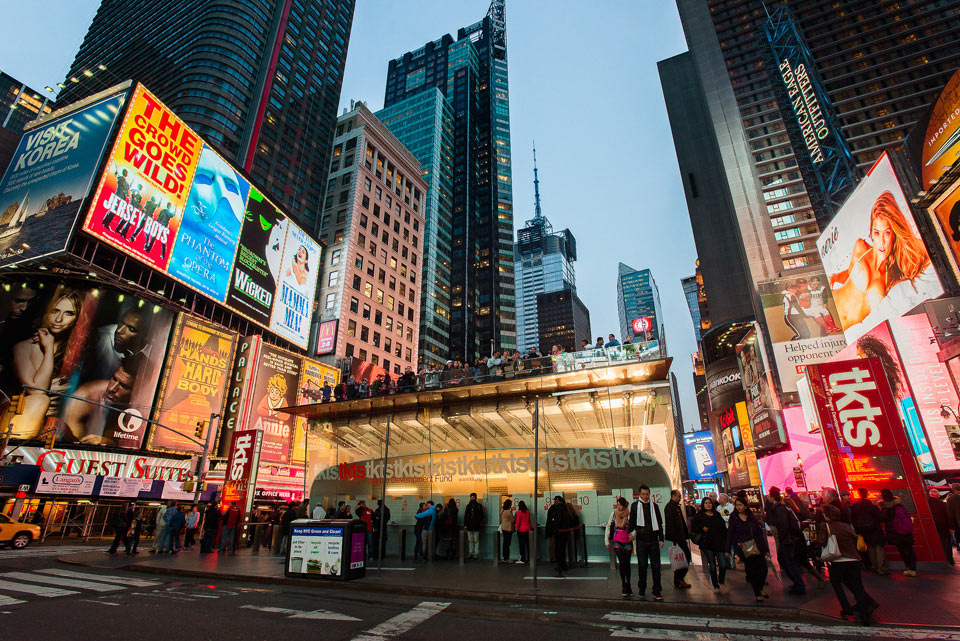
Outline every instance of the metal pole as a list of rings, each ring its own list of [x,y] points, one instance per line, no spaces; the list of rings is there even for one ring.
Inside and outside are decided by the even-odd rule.
[[[534,477],[533,500],[533,527],[532,527],[534,542],[532,549],[535,551],[531,560],[533,581],[533,591],[538,591],[538,573],[537,562],[536,541],[538,533],[538,490],[539,468],[539,398],[537,397],[535,401],[535,410],[533,416],[533,422],[535,443],[534,452]]]
[[[202,478],[205,472],[208,452],[212,434],[214,433],[214,421],[221,416],[217,413],[211,413],[209,419],[207,431],[199,464],[199,468],[195,480],[195,486],[193,503],[196,507],[198,503],[202,488]]]
[[[380,521],[380,535],[377,542],[378,578],[382,578],[382,566],[384,542],[384,538],[387,524],[385,521],[386,509],[386,488],[387,472],[386,474],[389,444],[390,430],[390,414],[387,417],[383,462],[382,490],[380,499],[381,503],[379,507],[381,512]]]

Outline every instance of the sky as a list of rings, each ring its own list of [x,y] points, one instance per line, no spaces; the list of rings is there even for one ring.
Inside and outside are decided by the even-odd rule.
[[[557,231],[568,227],[577,239],[577,292],[590,311],[593,336],[619,332],[616,298],[617,263],[622,262],[636,269],[650,268],[657,283],[665,318],[667,342],[680,390],[684,426],[689,430],[698,423],[690,355],[696,351],[695,334],[679,279],[694,274],[696,253],[656,65],[657,61],[687,50],[675,3],[664,0],[605,0],[600,6],[573,0],[508,0],[506,14],[515,225],[519,230],[533,214],[532,142],[536,141],[542,209]],[[349,46],[341,99],[341,111],[352,100],[363,100],[372,111],[382,108],[388,60],[483,18],[490,0],[358,0]],[[3,11],[8,24],[21,25],[0,40],[0,69],[38,90],[62,80],[97,8],[99,0],[47,0],[41,18],[32,3],[13,3]],[[44,47],[33,45],[39,29],[42,23]]]

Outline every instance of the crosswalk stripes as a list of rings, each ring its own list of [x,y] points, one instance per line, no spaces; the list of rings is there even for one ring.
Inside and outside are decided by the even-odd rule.
[[[22,592],[44,597],[55,597],[77,595],[78,591],[60,589],[48,586],[40,586],[32,585],[20,582],[15,582],[0,580],[0,591]]]
[[[423,622],[438,614],[452,604],[448,602],[422,602],[410,610],[397,615],[355,637],[353,641],[383,641],[388,638],[397,637]]]
[[[796,641],[809,638],[840,638],[854,640],[876,638],[878,629],[882,630],[884,639],[895,641],[958,641],[960,635],[954,632],[887,626],[876,628],[776,621],[777,622],[729,618],[719,618],[638,613],[634,612],[611,612],[603,616],[604,621],[626,625],[611,626],[611,637],[646,639],[653,641],[689,641],[693,639],[708,638],[712,641]]]
[[[39,546],[35,544],[25,549],[15,550],[10,549],[0,550],[0,563],[8,559],[33,558],[39,558],[73,554],[94,551],[101,548],[95,546],[55,545]]]
[[[331,611],[322,609],[310,611],[304,611],[278,607],[250,605],[241,605],[240,607],[244,609],[248,609],[270,613],[285,614],[290,618],[313,619],[348,621],[360,621],[361,619]]]
[[[25,601],[11,597],[0,595],[0,607],[4,606],[20,604],[25,603]]]
[[[162,582],[124,576],[106,575],[68,570],[57,568],[38,569],[36,571],[41,573],[71,578],[86,579],[132,587],[154,587],[162,584]]]
[[[51,576],[28,572],[8,572],[6,573],[0,573],[0,577],[37,583],[46,584],[70,588],[77,588],[95,591],[96,592],[110,592],[124,589],[123,586],[112,585],[85,580],[70,578]]]

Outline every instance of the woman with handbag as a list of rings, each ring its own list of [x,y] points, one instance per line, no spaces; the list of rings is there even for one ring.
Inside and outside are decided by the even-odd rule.
[[[513,508],[511,499],[506,499],[503,504],[500,513],[500,525],[502,552],[502,563],[509,563],[511,540],[515,530],[516,512]]]
[[[701,509],[694,518],[691,530],[693,543],[700,547],[701,555],[708,564],[710,577],[714,592],[719,594],[723,591],[726,573],[727,527],[721,514],[716,510],[713,499],[708,496],[702,500]]]
[[[613,547],[617,560],[619,572],[622,584],[622,596],[627,597],[632,596],[631,581],[631,571],[630,567],[633,550],[633,538],[629,531],[630,507],[625,497],[618,497],[606,527],[605,536],[606,549]]]
[[[770,596],[763,590],[768,571],[766,560],[770,558],[769,547],[764,529],[753,515],[747,503],[745,495],[736,497],[734,504],[735,511],[729,520],[729,526],[727,534],[727,548],[733,548],[736,554],[744,563],[747,580],[752,586],[757,602],[761,602]]]
[[[869,625],[872,612],[878,608],[879,604],[867,594],[863,585],[861,571],[861,560],[857,548],[857,535],[850,525],[840,520],[841,514],[838,508],[830,504],[826,504],[821,508],[825,519],[823,526],[818,528],[818,541],[822,549],[821,559],[830,565],[830,581],[841,607],[841,617],[847,618],[855,615],[844,590],[844,586],[850,589],[856,600],[856,620],[863,625]]]

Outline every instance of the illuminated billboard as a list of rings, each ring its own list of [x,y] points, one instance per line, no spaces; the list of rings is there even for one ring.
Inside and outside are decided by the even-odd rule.
[[[84,231],[212,299],[300,347],[307,348],[321,249],[320,245],[276,208],[236,169],[228,163],[142,85],[137,85],[83,225]]]
[[[899,184],[888,156],[884,153],[871,169],[820,236],[817,245],[832,291],[840,321],[849,344],[885,320],[901,316],[925,301],[941,295],[944,291],[919,232],[904,193]]]
[[[780,412],[780,403],[765,356],[758,324],[754,325],[736,346],[737,359],[746,400],[746,407],[756,452],[760,455],[767,452],[783,448],[787,443],[787,437]]]
[[[7,266],[65,251],[77,217],[89,193],[109,139],[127,96],[125,90],[96,100],[26,131],[19,143],[0,184],[0,266]]]
[[[958,180],[941,195],[928,210],[944,246],[949,249],[948,255],[952,258],[951,265],[956,276],[960,279],[960,237],[960,180]]]
[[[154,420],[170,429],[152,428],[148,444],[148,450],[185,454],[201,453],[202,448],[183,435],[203,441],[211,428],[210,414],[220,414],[224,401],[227,381],[233,361],[233,354],[237,339],[236,334],[213,326],[187,315],[181,315],[178,319],[171,344]],[[216,452],[217,440],[211,437],[209,454]],[[196,435],[198,421],[204,421],[204,428]]]
[[[718,476],[716,459],[711,431],[703,431],[683,434],[683,439],[687,462],[688,480],[695,480],[712,479]]]
[[[921,162],[921,181],[922,189],[927,189],[936,183],[944,173],[960,159],[960,69],[958,69],[947,82],[928,116],[922,141]]]

